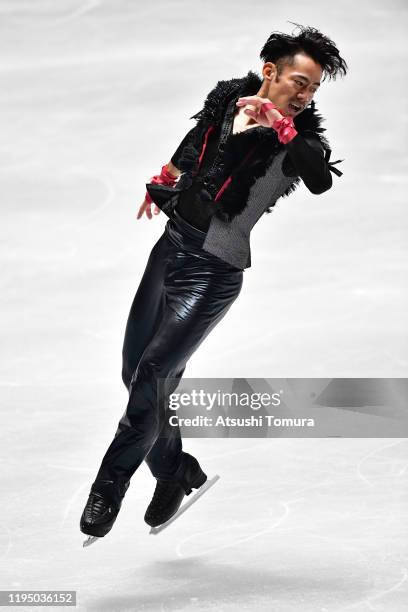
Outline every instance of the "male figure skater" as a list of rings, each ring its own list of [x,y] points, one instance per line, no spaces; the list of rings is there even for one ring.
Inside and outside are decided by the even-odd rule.
[[[91,536],[103,537],[111,530],[132,476],[144,459],[157,481],[154,494],[145,514],[145,521],[153,527],[163,524],[176,513],[184,497],[202,486],[208,478],[195,457],[183,451],[179,428],[169,424],[168,397],[174,392],[191,356],[226,313],[240,293],[243,281],[243,271],[251,266],[249,239],[252,228],[265,212],[270,212],[278,198],[292,193],[301,179],[312,193],[321,194],[332,187],[332,173],[343,174],[329,160],[331,151],[313,101],[323,79],[346,75],[347,65],[333,42],[316,29],[295,24],[301,30],[296,34],[272,33],[261,50],[262,78],[250,71],[243,77],[219,82],[206,98],[203,109],[193,117],[197,122],[184,138],[169,162],[147,185],[147,193],[137,215],[152,218],[151,205],[155,203],[155,215],[161,210],[169,217],[162,235],[153,247],[130,311],[124,339],[122,378],[129,391],[129,401],[94,481],[80,523],[81,531]]]

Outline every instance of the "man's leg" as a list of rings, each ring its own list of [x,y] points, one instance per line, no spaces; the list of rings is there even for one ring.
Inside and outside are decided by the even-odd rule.
[[[242,271],[220,265],[220,260],[201,251],[202,255],[186,252],[163,237],[154,248],[160,252],[164,248],[164,283],[165,301],[164,312],[162,298],[152,301],[156,305],[147,334],[145,329],[145,338],[155,330],[136,367],[129,386],[129,400],[127,408],[120,422],[115,437],[104,456],[81,520],[81,528],[84,533],[101,536],[108,533],[119,511],[122,500],[134,472],[149,454],[159,437],[163,439],[149,458],[149,467],[158,478],[176,478],[187,494],[191,486],[201,486],[198,482],[204,475],[197,461],[187,453],[182,453],[180,436],[172,436],[176,443],[172,448],[178,452],[168,455],[169,442],[166,435],[160,436],[166,423],[168,396],[174,391],[190,357],[213,328],[222,318],[238,295],[242,284]],[[158,381],[167,380],[165,398],[158,402]],[[124,368],[124,380],[127,376],[126,367],[132,369],[130,360]],[[163,443],[166,450],[164,454],[158,451]],[[156,266],[157,279],[162,278]],[[132,316],[131,327],[136,322]]]
[[[163,315],[165,306],[164,275],[166,258],[168,254],[168,245],[164,233],[151,251],[145,270],[132,303],[127,322],[122,351],[122,380],[129,391],[132,377],[144,351],[153,337]]]
[[[129,390],[130,381],[142,354],[152,338],[159,324],[165,306],[164,275],[169,246],[165,231],[152,249],[143,275],[132,304],[126,328],[125,339],[123,347],[123,356],[122,379]],[[101,537],[109,531],[114,522],[119,511],[122,499],[129,485],[129,481],[118,474],[118,478],[100,478],[97,483],[93,483],[90,494],[81,518],[81,530],[85,533]],[[121,432],[118,428],[116,435]]]
[[[128,482],[143,460],[149,455],[148,464],[156,478],[172,478],[179,470],[183,454],[163,458],[156,452],[150,453],[166,422],[168,397],[176,388],[189,358],[224,315],[238,295],[242,285],[242,270],[229,270],[223,273],[222,268],[212,269],[213,260],[194,256],[178,250],[177,255],[167,261],[165,281],[166,306],[155,334],[144,351],[131,380],[129,400],[125,413],[120,421],[117,433],[104,457],[95,482],[101,481]],[[164,395],[158,402],[158,381],[168,380]],[[165,448],[168,438],[164,435],[157,448]]]
[[[152,251],[144,274],[133,301],[128,318],[125,333],[122,352],[122,379],[129,392],[130,390],[132,377],[146,348],[157,330],[163,317],[166,301],[164,282],[166,259],[169,255],[169,244],[163,237]],[[172,474],[179,464],[182,451],[182,444],[179,427],[177,426],[170,427],[166,416],[162,428],[151,450],[145,459],[153,475],[162,475],[167,473]],[[174,377],[181,378],[186,368],[182,368]],[[115,435],[120,434],[120,423]]]

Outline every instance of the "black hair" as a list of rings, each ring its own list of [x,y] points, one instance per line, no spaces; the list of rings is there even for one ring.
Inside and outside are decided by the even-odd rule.
[[[274,62],[277,66],[277,75],[281,74],[285,65],[294,65],[294,56],[298,53],[303,52],[309,56],[322,67],[324,77],[324,81],[327,75],[331,79],[335,80],[337,75],[345,76],[348,68],[346,61],[340,56],[339,51],[333,41],[315,28],[294,23],[290,22],[301,30],[299,34],[295,35],[290,35],[280,32],[273,32],[269,37],[262,49],[259,57],[265,62]]]

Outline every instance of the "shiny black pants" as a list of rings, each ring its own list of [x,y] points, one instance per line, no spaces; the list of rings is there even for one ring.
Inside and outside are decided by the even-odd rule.
[[[239,294],[243,283],[243,271],[201,249],[206,234],[193,227],[174,210],[174,216],[167,221],[164,232],[152,249],[143,275],[131,307],[124,338],[122,378],[129,391],[129,401],[114,438],[105,455],[93,486],[93,490],[109,490],[115,501],[122,499],[131,477],[144,459],[155,478],[170,479],[178,478],[184,464],[181,437],[178,427],[169,425],[168,397],[177,387],[186,367],[188,360],[210,332],[223,317]]]

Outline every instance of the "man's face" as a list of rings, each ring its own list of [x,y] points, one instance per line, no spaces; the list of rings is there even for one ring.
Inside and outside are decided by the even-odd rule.
[[[288,116],[294,117],[300,114],[310,102],[318,89],[322,74],[322,68],[310,57],[302,53],[299,53],[294,56],[294,61],[293,65],[285,65],[281,74],[278,76],[276,70],[276,65],[270,62],[265,63],[262,71],[264,78],[269,75],[271,78],[267,97],[274,103]],[[292,105],[292,104],[297,105],[297,110]]]

